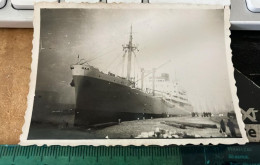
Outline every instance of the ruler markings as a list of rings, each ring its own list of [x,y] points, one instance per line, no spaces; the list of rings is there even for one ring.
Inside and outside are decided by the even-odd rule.
[[[76,152],[77,148],[73,147],[72,146],[73,152],[72,153],[72,157],[78,156],[76,154]]]
[[[12,148],[8,148],[6,154],[8,156],[10,152],[10,149]]]
[[[3,155],[8,156],[8,152],[9,148],[8,147],[5,151],[5,154]]]
[[[57,158],[58,152],[58,148],[59,147],[55,146],[55,153],[54,154],[56,160]]]
[[[88,157],[90,155],[88,155],[90,148],[89,146],[87,149],[86,156]]]
[[[94,148],[93,146],[94,155],[92,156],[98,155],[98,150],[99,148],[94,149]]]
[[[4,156],[7,156],[8,150],[9,149],[5,149]]]
[[[40,155],[40,160],[42,163],[43,159],[43,154],[44,150]]]
[[[90,152],[90,156],[93,157],[94,153],[93,147],[91,145]]]
[[[0,153],[0,159],[2,156],[3,148],[2,150],[1,148]]]
[[[36,161],[31,163],[37,164],[38,161],[42,164],[49,164],[49,161],[55,161],[53,160],[62,161],[66,161],[69,163],[73,164],[73,162],[83,160],[87,156],[91,157],[89,159],[85,159],[85,161],[90,162],[94,161],[93,163],[99,164],[99,162],[109,159],[114,159],[113,162],[116,160],[124,164],[130,161],[135,160],[139,163],[145,160],[153,160],[154,155],[156,157],[155,161],[166,157],[168,161],[169,160],[179,161],[176,156],[171,153],[176,151],[176,148],[164,147],[166,148],[151,146],[153,147],[137,147],[133,146],[125,147],[120,146],[110,147],[103,146],[99,147],[89,146],[68,147],[62,146],[49,146],[51,147],[43,146],[40,147],[36,146],[27,146],[19,147],[21,146],[12,147],[0,147],[0,153],[2,157],[6,156],[10,157],[10,162],[13,162],[13,164],[19,164],[21,160],[27,159],[29,161]],[[19,156],[19,159],[16,157]]]
[[[72,157],[77,156],[76,154],[77,148],[73,147],[73,153]]]
[[[77,148],[77,152],[76,153],[77,157],[80,157],[80,154],[78,154],[82,151],[82,147],[80,146],[78,147]]]
[[[69,152],[67,150],[66,155],[67,156],[69,157],[69,163],[71,160],[71,154],[67,155],[69,154],[67,153],[71,153],[71,147],[69,147]]]
[[[47,156],[47,150],[44,145],[44,149],[45,149],[43,153],[42,152],[42,156]]]
[[[58,147],[58,156],[61,157],[62,155],[62,148],[60,147]]]
[[[110,148],[108,147],[107,147],[107,156],[110,157],[110,153],[109,155],[110,152]]]
[[[169,147],[167,147],[165,151],[165,156],[167,159],[169,152]]]
[[[85,159],[86,153],[86,149],[82,146],[81,145],[82,149],[82,154],[83,152],[82,156],[84,160]]]
[[[76,150],[75,154],[78,158],[79,156],[79,152],[81,148],[79,147],[77,147]]]
[[[51,147],[46,148],[47,152],[47,156],[50,157],[51,157],[51,151],[53,151],[49,148],[53,148],[53,146],[49,146]]]
[[[35,157],[36,148],[33,146],[34,147],[30,147],[30,153],[28,154],[30,158],[31,156],[34,157]]]
[[[15,147],[14,150],[13,158],[12,160],[14,163],[16,155],[18,148]]]
[[[105,146],[103,146],[103,154],[104,158],[106,155],[106,151],[107,151]]]
[[[65,158],[66,155],[66,150],[63,146],[62,148],[62,153]]]
[[[85,152],[86,152],[84,147],[82,146],[81,145],[81,149],[80,153],[83,153],[84,153],[84,154],[82,154],[82,157],[85,158],[85,153]]]
[[[112,157],[115,157],[117,151],[116,150],[116,146],[113,151]]]
[[[40,157],[41,151],[40,153],[40,148],[38,147],[34,147],[35,151],[35,156]]]
[[[54,157],[52,156],[54,156],[54,151],[55,153],[56,146],[52,146],[52,148],[50,148],[50,156]]]
[[[33,149],[32,155],[29,155],[35,157],[36,157],[38,152],[38,149],[36,147],[32,147]]]
[[[30,155],[33,153],[31,152],[33,148],[29,147],[28,146],[28,151],[26,157],[27,155],[27,159],[29,159]]]
[[[23,158],[26,154],[27,147],[25,147],[23,151],[21,156],[23,156]]]
[[[118,156],[119,148],[117,145],[115,154],[116,158]]]
[[[10,150],[10,148],[8,148],[6,154],[8,157]]]
[[[103,156],[107,156],[107,147],[104,146],[104,150],[103,148],[104,152],[103,150]]]
[[[107,148],[109,147],[103,146],[103,156],[106,157],[107,157]]]
[[[114,151],[112,156],[115,157],[117,153],[117,147],[115,147]]]
[[[1,150],[1,156],[4,156],[5,148]]]
[[[25,147],[25,149],[22,154],[22,156],[26,156],[27,148],[29,147]]]
[[[105,146],[102,146],[102,156],[105,156]]]
[[[64,148],[58,147],[57,146],[58,150],[58,156],[61,157],[62,155],[62,149]]]
[[[98,148],[94,151],[96,151],[96,162],[98,162],[98,158],[99,156],[98,153],[98,149],[100,148]]]
[[[161,146],[160,148],[160,155],[158,156],[164,156],[163,153]]]
[[[92,156],[93,155],[92,151],[93,153],[92,147],[90,145],[89,152],[89,156]]]
[[[121,152],[121,147],[118,147],[117,152],[117,156],[121,157],[119,156],[121,156],[120,150]]]
[[[107,147],[105,146],[103,146],[103,156],[107,156]]]
[[[38,151],[36,147],[32,147],[32,153],[33,154],[29,155],[34,157],[37,156],[37,151]]]

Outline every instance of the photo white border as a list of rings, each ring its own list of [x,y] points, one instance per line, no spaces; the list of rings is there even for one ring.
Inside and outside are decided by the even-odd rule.
[[[248,140],[246,135],[245,126],[242,120],[242,116],[241,111],[238,104],[239,100],[236,94],[237,90],[235,84],[234,74],[234,70],[233,65],[231,59],[232,57],[230,45],[231,41],[230,37],[230,24],[229,20],[230,16],[230,10],[229,6],[219,5],[208,5],[162,4],[108,4],[100,3],[96,4],[84,3],[54,3],[40,2],[35,5],[34,10],[34,34],[33,43],[32,58],[29,93],[27,99],[27,110],[25,116],[25,123],[22,130],[23,132],[20,138],[20,145],[54,145],[71,146],[86,145],[99,146],[103,145],[108,146],[114,146],[118,145],[125,146],[131,145],[140,146],[156,145],[160,146],[176,144],[174,145],[181,145],[192,144],[197,145],[201,144],[206,145],[211,144],[215,145],[220,144],[245,144]],[[131,8],[138,9],[205,9],[224,9],[224,26],[226,53],[230,86],[235,111],[239,128],[242,138],[216,138],[182,139],[89,139],[79,140],[75,139],[63,140],[58,139],[56,140],[29,140],[27,139],[30,127],[31,119],[32,115],[34,98],[36,84],[36,80],[38,65],[39,50],[40,32],[40,9],[44,8],[71,8],[94,9],[127,9]]]

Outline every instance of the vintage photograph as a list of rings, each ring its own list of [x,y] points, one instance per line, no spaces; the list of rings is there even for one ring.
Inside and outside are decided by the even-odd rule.
[[[21,144],[60,144],[127,145],[172,144],[243,143],[247,141],[245,134],[237,99],[231,57],[229,43],[229,10],[223,6],[211,6],[141,5],[69,4],[54,5],[49,2],[36,5],[34,25],[35,29],[34,38],[32,71],[28,107],[23,135],[21,137]]]

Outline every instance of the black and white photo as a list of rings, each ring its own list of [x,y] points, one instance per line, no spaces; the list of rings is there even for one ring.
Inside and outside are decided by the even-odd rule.
[[[97,145],[134,145],[201,144],[226,144],[243,143],[247,141],[237,98],[231,56],[229,33],[229,8],[224,6],[162,5],[106,4],[63,4],[41,3],[36,5],[34,25],[33,58],[30,90],[24,132],[21,138],[21,144],[26,144]]]

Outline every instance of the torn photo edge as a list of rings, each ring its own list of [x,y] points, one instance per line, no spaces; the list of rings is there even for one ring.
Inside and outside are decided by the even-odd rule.
[[[236,93],[237,91],[235,84],[234,73],[234,68],[231,60],[232,56],[230,44],[231,43],[230,34],[230,24],[229,20],[230,16],[230,6],[218,5],[198,5],[176,4],[106,4],[100,3],[96,4],[82,3],[53,3],[41,2],[35,4],[34,11],[34,32],[32,56],[31,73],[30,78],[29,93],[27,99],[27,108],[25,116],[25,122],[22,129],[23,132],[20,137],[20,145],[39,145],[37,146],[46,145],[53,145],[72,146],[85,145],[102,146],[100,145],[111,146],[120,145],[124,146],[133,145],[138,146],[145,145],[143,146],[154,145],[164,146],[167,145],[183,145],[190,144],[197,145],[201,144],[206,145],[211,144],[215,145],[222,144],[245,144],[248,140],[246,134],[245,127],[244,123],[242,119],[242,115],[241,111],[239,107],[239,101]],[[240,132],[241,132],[242,138],[218,138],[186,139],[99,139],[77,140],[73,139],[51,140],[28,140],[28,135],[30,127],[31,120],[33,108],[34,99],[36,84],[36,80],[38,65],[40,34],[40,10],[44,8],[53,9],[55,8],[60,9],[75,9],[79,8],[84,9],[128,9],[132,8],[137,9],[163,9],[209,9],[223,9],[224,15],[224,25],[226,57],[227,61],[229,80],[233,102],[234,107]]]

